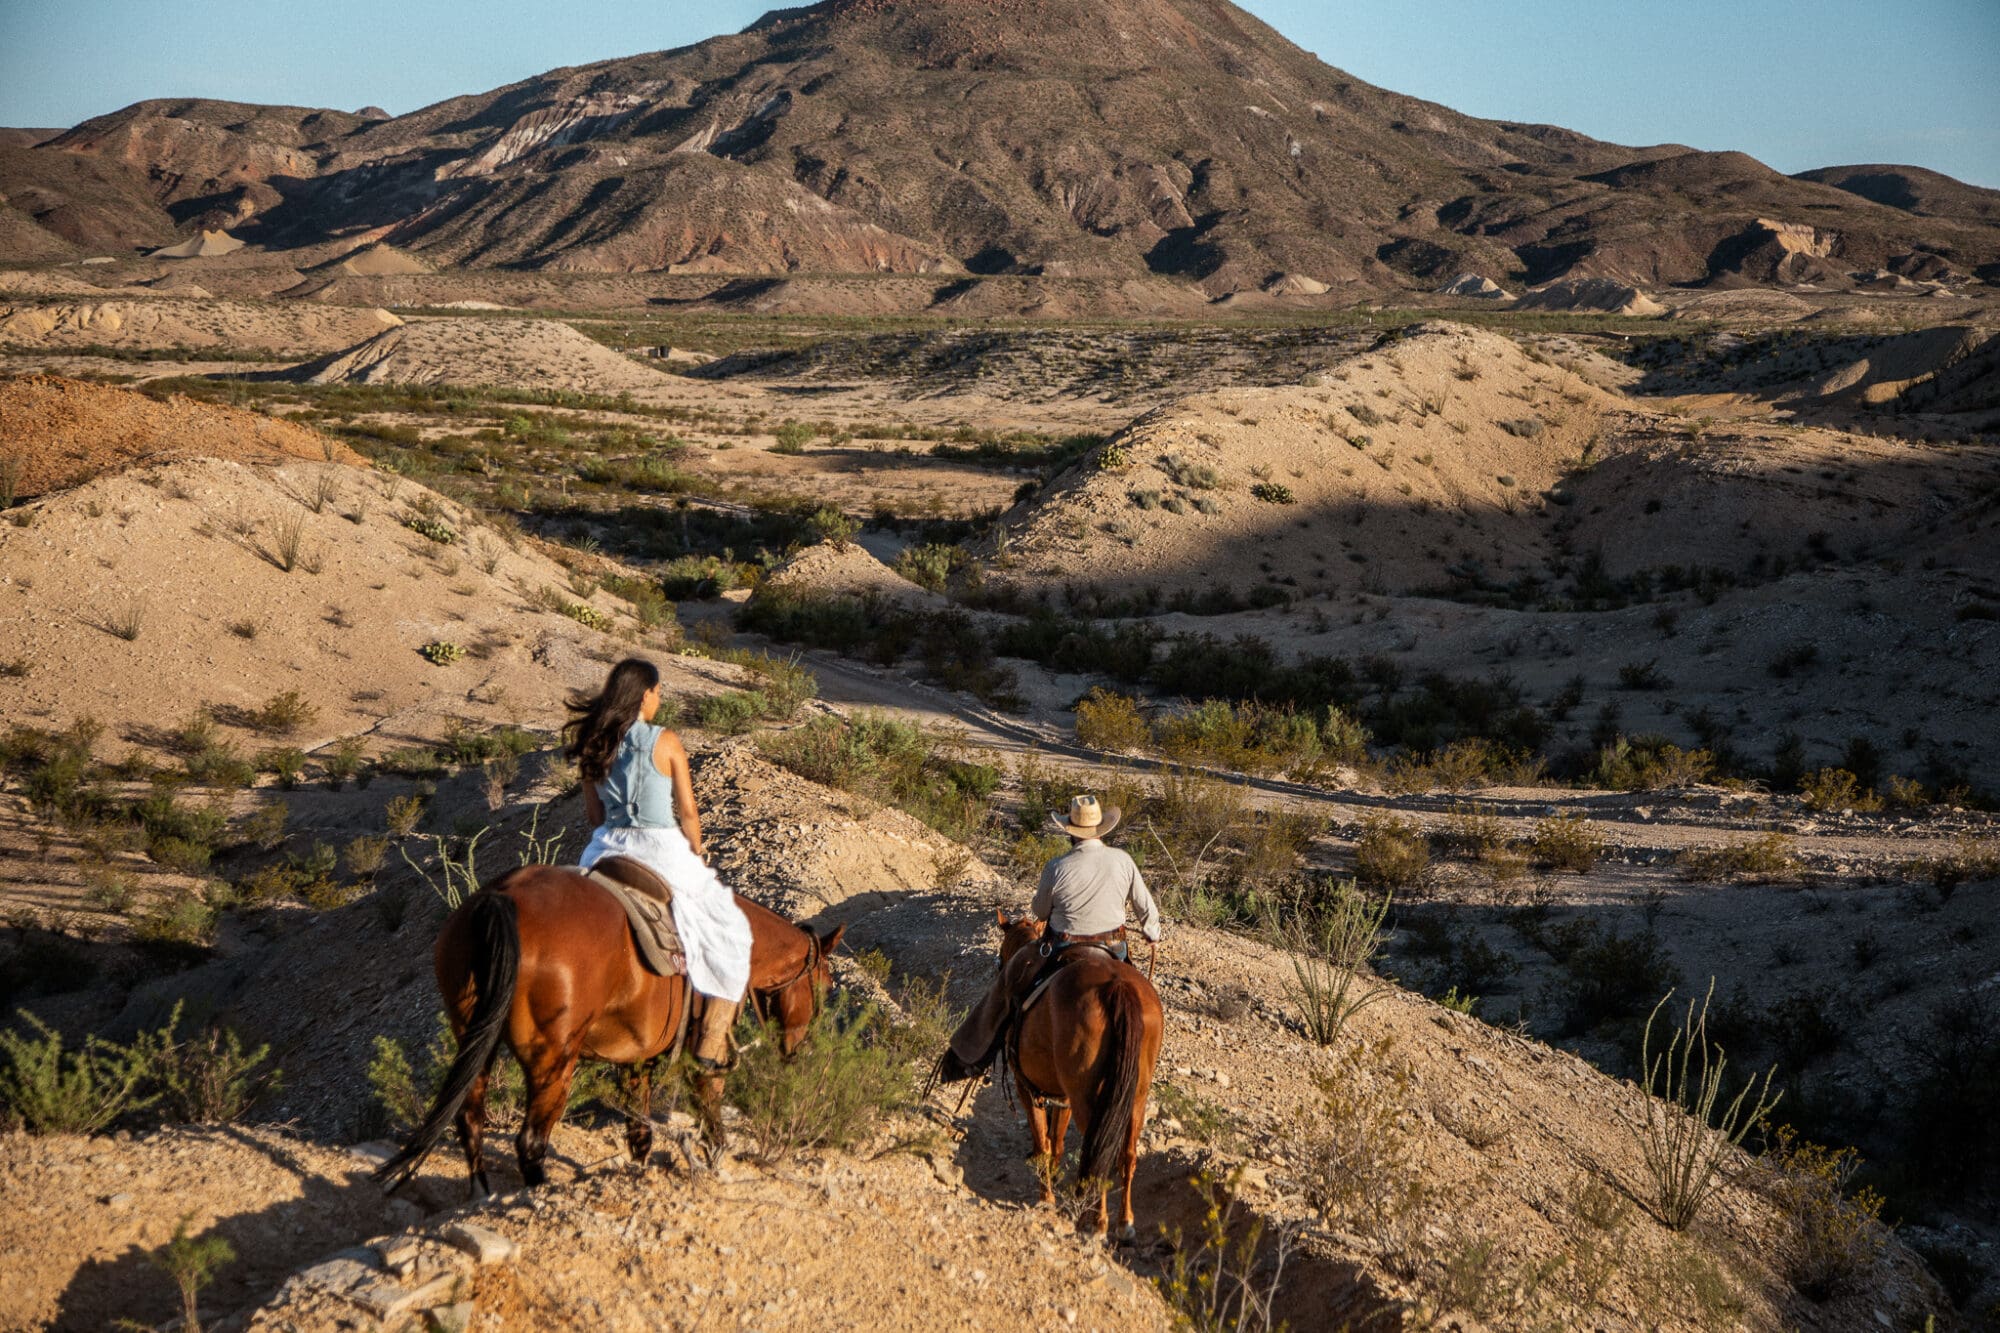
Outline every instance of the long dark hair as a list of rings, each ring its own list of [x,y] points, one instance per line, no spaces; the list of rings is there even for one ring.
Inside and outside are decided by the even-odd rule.
[[[638,715],[643,696],[661,682],[660,672],[654,664],[642,658],[627,658],[613,667],[602,690],[595,695],[572,695],[567,704],[572,716],[563,729],[566,745],[565,753],[577,762],[582,779],[589,784],[601,781],[608,773],[611,762],[627,730]]]

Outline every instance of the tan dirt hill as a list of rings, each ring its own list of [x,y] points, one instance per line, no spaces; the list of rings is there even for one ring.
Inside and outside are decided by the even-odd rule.
[[[161,401],[127,390],[49,376],[32,376],[0,380],[0,454],[15,470],[13,494],[20,499],[79,484],[107,471],[198,456],[261,463],[313,461],[361,465],[363,460],[348,447],[318,432],[259,413],[198,403],[178,397]]]
[[[267,351],[281,355],[311,355],[347,346],[401,324],[397,316],[380,309],[173,299],[149,296],[139,300],[124,298],[87,302],[0,305],[0,342],[51,350],[95,344],[134,349],[223,348],[233,352]]]
[[[662,375],[598,343],[568,324],[547,320],[460,318],[424,319],[392,329],[337,354],[295,369],[293,376],[311,383],[514,385],[609,394],[661,385]]]

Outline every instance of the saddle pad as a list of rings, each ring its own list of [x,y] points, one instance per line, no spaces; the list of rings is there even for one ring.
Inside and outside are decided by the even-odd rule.
[[[616,898],[625,911],[638,953],[647,969],[662,976],[686,975],[685,953],[674,923],[670,907],[593,870],[581,870],[584,875]]]

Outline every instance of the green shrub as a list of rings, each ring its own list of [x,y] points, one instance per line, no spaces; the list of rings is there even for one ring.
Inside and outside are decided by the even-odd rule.
[[[807,444],[814,438],[816,433],[810,425],[787,419],[775,432],[772,451],[783,455],[798,455],[803,453]]]
[[[1646,1004],[1678,982],[1679,975],[1656,935],[1650,930],[1627,937],[1614,928],[1606,930],[1593,919],[1583,916],[1546,933],[1542,942],[1562,965],[1565,974],[1558,992],[1564,1007],[1564,1025],[1569,1032],[1582,1032],[1636,1016]]]
[[[1387,888],[1411,888],[1422,884],[1428,876],[1430,860],[1428,844],[1419,825],[1385,812],[1376,812],[1363,817],[1355,848],[1355,872],[1357,880],[1364,885]]]
[[[1858,812],[1874,812],[1884,807],[1882,797],[1861,785],[1855,774],[1844,769],[1827,768],[1815,771],[1801,780],[1800,787],[1806,808],[1819,812],[1853,811]]]
[[[448,665],[457,661],[464,657],[465,651],[461,645],[451,641],[438,640],[426,643],[419,651],[429,661],[435,665]]]
[[[1581,811],[1571,811],[1560,815],[1546,817],[1535,824],[1530,843],[1532,855],[1536,863],[1549,868],[1585,873],[1593,868],[1604,851],[1605,843],[1595,827]]]
[[[291,735],[317,720],[318,708],[294,689],[273,696],[250,714],[249,720],[256,729],[275,735]]]
[[[1754,882],[1783,878],[1797,873],[1800,865],[1792,838],[1775,831],[1743,838],[1718,848],[1692,848],[1679,856],[1679,863],[1689,878],[1700,880],[1743,878]]]
[[[177,1004],[155,1055],[154,1068],[171,1120],[199,1124],[231,1123],[244,1115],[260,1096],[281,1088],[281,1071],[268,1067],[269,1045],[246,1049],[234,1030],[210,1028],[183,1041],[172,1041],[171,1034],[179,1019],[180,1008]]]
[[[1872,1267],[1884,1249],[1886,1235],[1878,1219],[1885,1199],[1871,1188],[1853,1189],[1853,1179],[1862,1162],[1853,1147],[1833,1149],[1799,1139],[1791,1126],[1779,1126],[1761,1160],[1769,1175],[1768,1194],[1777,1204],[1793,1235],[1784,1260],[1786,1276],[1793,1286],[1817,1302],[1853,1287]]]
[[[257,766],[261,770],[275,775],[279,788],[287,790],[296,787],[305,767],[306,757],[302,751],[289,747],[277,747],[265,751],[258,757]]]
[[[1282,505],[1289,505],[1295,503],[1295,496],[1290,486],[1273,482],[1261,482],[1251,485],[1250,494],[1256,499],[1270,503]]]
[[[898,807],[935,829],[961,842],[982,830],[991,822],[991,795],[1000,777],[998,769],[958,759],[953,742],[914,725],[867,712],[844,717],[820,716],[796,728],[763,737],[761,747],[765,757],[815,782],[859,793]]]
[[[158,1100],[158,1093],[147,1090],[154,1071],[151,1052],[141,1047],[127,1048],[90,1035],[80,1049],[65,1054],[63,1036],[26,1011],[17,1011],[21,1020],[40,1034],[38,1038],[11,1031],[0,1031],[0,1102],[9,1117],[33,1134],[89,1134],[98,1132],[123,1115],[143,1110]]]
[[[1123,753],[1143,748],[1150,739],[1150,732],[1135,698],[1096,687],[1075,705],[1075,728],[1079,742],[1091,748]]]
[[[359,776],[362,768],[365,743],[360,736],[350,736],[335,742],[320,758],[330,789],[340,791],[346,782]]]
[[[1505,849],[1509,840],[1505,829],[1499,819],[1468,804],[1454,804],[1448,811],[1443,822],[1428,833],[1429,844],[1434,853],[1445,856],[1480,859]]]
[[[157,901],[138,917],[134,925],[134,938],[143,943],[165,947],[169,951],[199,949],[206,946],[211,938],[217,913],[214,908],[201,898],[190,894],[181,894]]]
[[[886,1036],[891,1026],[881,1010],[838,996],[815,1017],[805,1045],[789,1058],[784,1056],[776,1032],[762,1033],[762,1039],[747,1043],[729,1083],[729,1098],[743,1114],[741,1131],[749,1140],[752,1159],[771,1165],[810,1151],[848,1149],[867,1139],[890,1113],[911,1102],[916,1078],[933,1052],[900,1050]]]
[[[935,592],[944,592],[952,575],[969,562],[969,554],[962,546],[933,543],[905,548],[898,556],[894,565],[896,572],[911,582]]]
[[[817,541],[828,543],[838,550],[846,550],[852,543],[852,539],[860,528],[859,522],[840,510],[832,507],[822,507],[814,512],[807,521],[808,527]]]

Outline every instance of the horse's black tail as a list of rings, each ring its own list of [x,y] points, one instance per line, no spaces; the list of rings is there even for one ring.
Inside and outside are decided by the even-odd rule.
[[[471,934],[471,961],[475,993],[474,1007],[453,1062],[425,1118],[402,1149],[374,1171],[375,1179],[387,1181],[386,1189],[392,1191],[408,1183],[457,1117],[475,1081],[492,1063],[505,1029],[518,979],[521,951],[516,908],[511,896],[483,890],[469,900],[467,921]]]
[[[1115,1061],[1092,1096],[1090,1121],[1082,1146],[1078,1179],[1102,1182],[1117,1181],[1123,1154],[1130,1142],[1134,1117],[1137,1113],[1145,1040],[1144,1012],[1141,994],[1132,977],[1120,975],[1106,989],[1105,1001],[1108,1012],[1105,1039]]]

